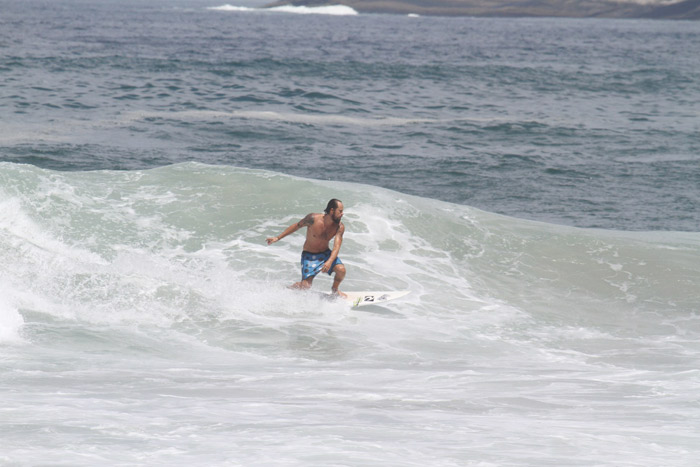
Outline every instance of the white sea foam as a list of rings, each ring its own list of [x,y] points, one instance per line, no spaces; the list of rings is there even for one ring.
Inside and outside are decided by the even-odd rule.
[[[298,14],[313,14],[322,15],[345,16],[354,16],[359,13],[351,7],[343,5],[318,6],[314,7],[289,5],[267,8],[254,8],[242,6],[236,6],[227,4],[216,7],[208,7],[209,10],[221,11],[244,12],[274,12]]]
[[[20,340],[19,330],[24,323],[24,321],[16,306],[13,305],[9,288],[3,285],[4,286],[0,286],[0,345],[10,342],[16,342]]]
[[[228,4],[223,5],[214,7],[207,7],[208,10],[221,11],[256,11],[260,9],[256,8],[241,6],[236,6]]]
[[[270,10],[280,12],[300,14],[321,14],[326,15],[349,16],[354,16],[358,14],[358,12],[352,8],[344,5],[337,5],[313,7],[299,6],[294,6],[291,5],[287,6],[283,6],[270,8]]]

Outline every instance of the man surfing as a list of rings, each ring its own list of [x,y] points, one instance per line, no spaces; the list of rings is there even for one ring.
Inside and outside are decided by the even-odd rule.
[[[343,203],[336,199],[331,199],[323,213],[311,213],[296,223],[291,225],[277,237],[271,237],[266,240],[268,245],[274,243],[304,227],[307,228],[305,241],[301,257],[301,264],[302,280],[292,285],[291,288],[306,289],[311,288],[314,277],[321,272],[329,274],[335,273],[332,289],[333,293],[345,298],[345,294],[338,289],[345,276],[347,270],[338,256],[341,246],[345,228],[341,220],[343,213]],[[332,238],[333,246],[332,250],[328,247]]]

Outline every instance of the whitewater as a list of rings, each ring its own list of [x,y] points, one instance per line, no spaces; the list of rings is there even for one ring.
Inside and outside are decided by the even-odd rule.
[[[697,404],[700,283],[700,237],[689,233],[629,233],[580,229],[509,218],[466,207],[358,184],[314,181],[271,172],[187,163],[144,171],[58,172],[5,162],[0,167],[3,188],[0,224],[2,305],[2,461],[11,465],[167,464],[172,465],[693,465],[698,451]],[[412,294],[396,303],[359,311],[284,287],[296,279],[300,244],[291,237],[273,247],[265,245],[265,237],[319,207],[317,200],[343,198],[347,232],[341,255],[349,270],[346,289],[410,289]],[[318,278],[316,288],[330,287],[330,279]]]

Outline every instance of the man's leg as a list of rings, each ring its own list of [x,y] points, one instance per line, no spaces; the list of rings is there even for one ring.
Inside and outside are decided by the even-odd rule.
[[[332,292],[341,296],[342,297],[347,297],[343,292],[339,291],[339,286],[345,277],[346,273],[345,265],[339,264],[334,267],[334,279],[332,287]]]

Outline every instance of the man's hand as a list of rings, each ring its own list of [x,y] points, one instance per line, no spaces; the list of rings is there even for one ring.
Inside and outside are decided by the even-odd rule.
[[[269,245],[278,241],[279,241],[279,237],[271,237],[266,239],[268,245]]]
[[[321,269],[321,272],[326,273],[330,270],[332,263],[332,261],[328,260],[323,265]]]

